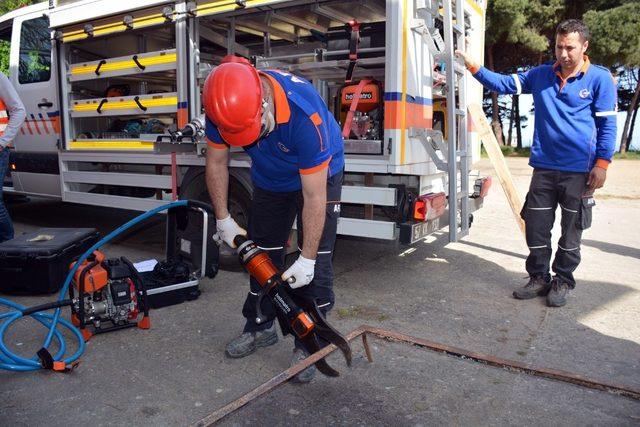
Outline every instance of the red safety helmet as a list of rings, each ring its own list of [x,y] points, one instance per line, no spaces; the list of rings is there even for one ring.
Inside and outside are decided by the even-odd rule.
[[[262,98],[262,88],[260,78],[257,71],[245,58],[229,55],[222,59],[222,63],[210,73],[205,82],[203,90],[203,102],[206,115],[217,127],[222,137],[229,145],[242,147],[249,145],[258,140],[261,134]]]

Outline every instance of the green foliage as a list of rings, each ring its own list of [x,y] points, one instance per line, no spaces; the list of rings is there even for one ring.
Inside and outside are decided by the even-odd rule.
[[[589,51],[590,57],[596,62],[611,67],[619,66],[634,67],[640,67],[640,8],[637,3],[628,3],[611,9],[598,11],[592,10],[585,13],[583,19],[590,29],[592,34]]]
[[[623,153],[615,153],[613,157],[614,159],[635,160],[640,160],[640,151],[627,151]]]
[[[8,74],[9,66],[9,59],[10,43],[0,40],[0,71],[6,75]]]
[[[21,7],[33,4],[40,2],[36,0],[0,0],[0,16],[5,14]],[[4,40],[0,40],[0,71],[4,73],[4,74],[8,74],[9,68],[9,59],[10,43]]]
[[[542,8],[540,1],[514,0],[492,0],[488,2],[486,39],[487,45],[493,45],[499,42],[504,41],[515,44],[520,44],[526,49],[536,52],[540,52],[546,50],[548,46],[548,40],[540,34],[539,28],[535,28],[531,22],[532,13],[541,16],[546,13]]]
[[[504,157],[530,157],[530,148],[517,148],[517,147],[501,145],[500,148]],[[484,144],[481,148],[481,157],[488,158],[488,155],[484,148]]]

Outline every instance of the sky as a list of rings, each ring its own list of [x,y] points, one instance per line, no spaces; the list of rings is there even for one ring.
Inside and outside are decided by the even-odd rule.
[[[522,130],[523,146],[527,147],[531,145],[533,137],[534,123],[533,113],[528,113],[532,109],[533,103],[533,99],[532,95],[526,94],[520,95],[520,108],[521,114],[527,112],[528,120],[525,127]],[[617,116],[618,128],[618,134],[616,140],[616,152],[619,148],[620,140],[626,118],[626,111],[624,112],[619,112]],[[640,150],[640,118],[636,120],[636,127],[631,144],[631,150]],[[505,138],[507,135],[509,122],[508,119],[503,122],[503,127],[505,134]],[[512,132],[512,137],[515,142],[515,128]],[[504,100],[508,101],[511,97],[505,97]]]

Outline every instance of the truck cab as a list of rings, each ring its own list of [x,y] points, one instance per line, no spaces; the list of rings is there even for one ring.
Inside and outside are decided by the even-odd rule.
[[[45,2],[22,8],[0,17],[0,39],[10,45],[8,78],[15,87],[26,109],[26,119],[10,150],[10,170],[4,182],[5,191],[57,197],[61,197],[58,161],[58,147],[60,143],[60,117],[56,46],[52,41],[49,18],[49,5]]]

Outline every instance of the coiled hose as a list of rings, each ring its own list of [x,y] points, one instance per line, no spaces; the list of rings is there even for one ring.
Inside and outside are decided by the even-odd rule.
[[[54,338],[58,341],[59,351],[52,357],[55,362],[63,362],[65,366],[71,365],[82,356],[85,348],[85,342],[80,332],[72,323],[60,317],[60,308],[71,304],[71,300],[65,299],[71,280],[79,266],[95,251],[129,228],[149,218],[157,213],[177,207],[186,206],[192,206],[203,209],[210,210],[210,206],[196,201],[179,200],[150,210],[134,218],[113,231],[89,248],[77,261],[69,272],[60,291],[57,301],[50,303],[28,308],[4,298],[0,298],[0,304],[7,306],[15,310],[0,314],[0,365],[0,369],[15,371],[33,371],[45,368],[39,356],[35,356],[31,359],[20,356],[9,350],[5,343],[5,333],[13,323],[25,316],[30,316],[49,329],[42,348],[47,350]],[[78,348],[71,356],[65,357],[67,350],[64,337],[58,328],[59,324],[73,333],[78,342]],[[40,312],[54,308],[54,314]]]

